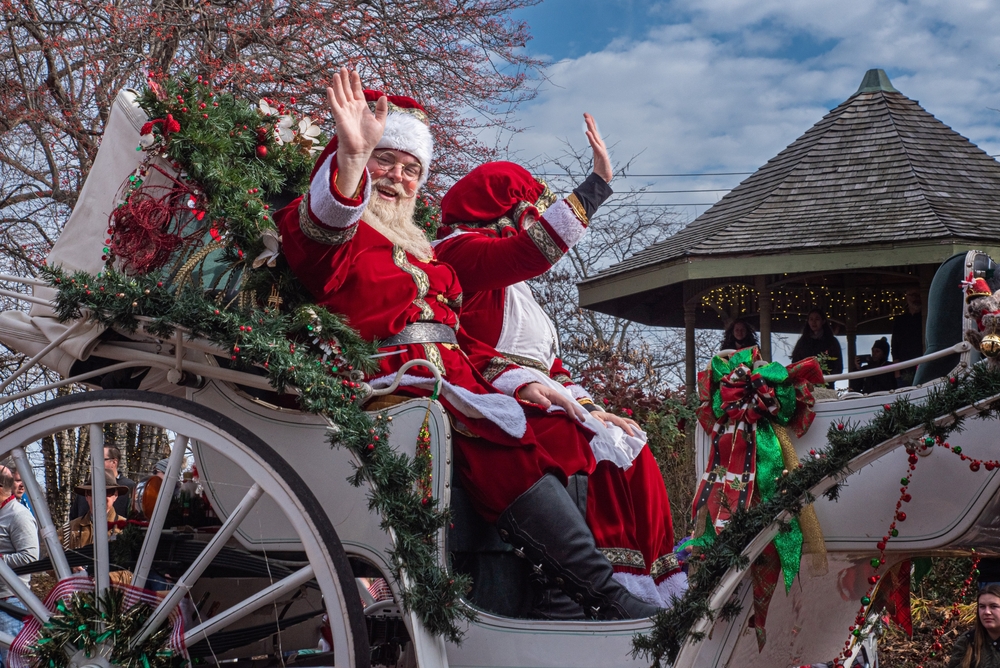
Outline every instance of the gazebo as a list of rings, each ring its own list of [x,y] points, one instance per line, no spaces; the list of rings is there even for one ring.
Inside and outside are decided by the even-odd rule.
[[[771,358],[771,332],[798,332],[809,309],[817,305],[848,334],[847,360],[856,356],[856,334],[889,332],[891,316],[904,312],[906,290],[919,288],[924,305],[935,269],[949,256],[975,247],[995,255],[1000,251],[1000,163],[895,89],[882,69],[869,70],[856,92],[681,231],[578,284],[581,306],[650,325],[686,328],[687,388],[695,385],[695,328],[718,328],[740,315],[758,321],[763,356]]]

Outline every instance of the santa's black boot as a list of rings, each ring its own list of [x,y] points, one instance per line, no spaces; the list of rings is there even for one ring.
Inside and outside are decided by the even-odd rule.
[[[532,574],[531,581],[533,592],[532,606],[528,617],[539,619],[556,620],[581,620],[586,618],[582,605],[578,603],[559,587],[555,585],[554,580],[546,576],[540,567]],[[588,485],[588,478],[586,474],[580,473],[569,477],[566,488],[568,494],[582,517],[586,516]]]
[[[501,538],[514,546],[516,551],[530,561],[537,573],[543,574],[580,604],[588,615],[600,619],[639,619],[656,615],[660,609],[635,597],[613,578],[613,568],[605,556],[597,549],[593,535],[574,501],[556,477],[545,475],[511,504],[500,516],[497,525]]]

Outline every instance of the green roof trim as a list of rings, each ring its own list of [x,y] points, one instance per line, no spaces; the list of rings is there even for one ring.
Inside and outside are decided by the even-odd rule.
[[[871,69],[866,72],[859,88],[855,94],[862,93],[872,93],[881,91],[898,93],[899,91],[893,87],[885,71],[881,69]]]

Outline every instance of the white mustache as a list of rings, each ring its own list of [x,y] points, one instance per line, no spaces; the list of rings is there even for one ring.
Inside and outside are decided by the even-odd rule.
[[[403,198],[410,199],[415,197],[415,193],[408,195],[402,185],[396,183],[392,180],[388,178],[382,178],[373,182],[373,188],[383,188],[392,191]]]

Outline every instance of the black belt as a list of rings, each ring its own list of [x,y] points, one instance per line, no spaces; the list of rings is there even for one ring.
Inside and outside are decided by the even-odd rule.
[[[394,346],[429,343],[439,343],[458,344],[455,332],[451,327],[437,322],[416,322],[408,325],[399,333],[380,343],[380,348]]]

